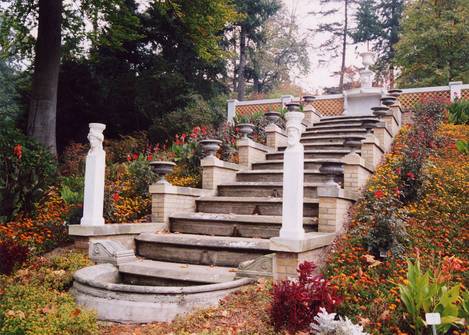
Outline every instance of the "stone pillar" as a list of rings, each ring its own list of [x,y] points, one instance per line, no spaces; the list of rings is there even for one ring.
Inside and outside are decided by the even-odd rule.
[[[380,147],[378,139],[372,134],[368,134],[365,139],[362,143],[361,148],[361,156],[365,161],[366,165],[372,167],[374,170],[380,162],[382,158],[384,153],[382,148]]]
[[[228,183],[236,181],[236,173],[240,170],[240,166],[236,164],[228,162],[223,161],[214,156],[208,156],[201,160],[202,174],[202,188],[207,189],[216,190],[218,186],[222,183]]]
[[[383,121],[383,124],[378,126],[374,128],[374,134],[378,140],[380,144],[381,148],[383,148],[384,152],[388,152],[391,147],[392,143],[392,136],[390,132],[386,126]]]
[[[287,104],[288,110],[285,116],[287,121],[286,125],[288,138],[287,147],[284,154],[283,179],[283,195],[282,218],[282,226],[280,230],[280,238],[290,240],[300,240],[304,238],[305,234],[303,226],[303,196],[304,174],[304,146],[300,142],[304,114],[299,111],[299,104]]]
[[[87,138],[88,138],[91,147],[86,158],[85,183],[84,192],[83,217],[81,219],[80,224],[84,226],[91,226],[104,225],[103,211],[104,193],[105,169],[105,152],[102,145],[104,139],[103,132],[106,127],[104,124],[96,123],[90,123],[89,126],[90,130]]]
[[[229,99],[231,100],[227,100],[227,121],[232,123],[236,114],[236,108],[238,101],[237,99]]]
[[[462,81],[457,81],[455,82],[449,82],[450,94],[450,98],[452,103],[453,102],[456,100],[461,98],[461,91],[463,83]]]
[[[385,123],[387,127],[390,131],[393,138],[399,131],[399,124],[397,119],[395,118],[393,110],[391,110],[390,109],[389,114],[386,115],[381,117],[381,120]]]
[[[266,153],[270,151],[270,148],[262,144],[256,142],[248,138],[239,139],[237,143],[239,156],[239,164],[246,167],[250,168],[252,163],[264,161]]]
[[[266,144],[267,146],[276,150],[281,146],[285,146],[287,143],[287,137],[285,133],[285,131],[275,124],[272,123],[265,127],[266,137]]]
[[[216,193],[212,190],[201,189],[195,188],[174,186],[167,183],[157,183],[150,185],[149,189],[152,199],[152,215],[151,213],[152,222],[162,222],[168,225],[170,216],[179,213],[190,213],[196,211],[196,199],[202,196],[212,196]]]
[[[314,108],[313,104],[312,104],[315,98],[314,96],[305,96],[304,95],[303,100],[305,104],[303,108],[303,110],[305,115],[304,122],[308,125],[306,126],[311,126],[315,123],[319,122],[321,118],[321,114]]]
[[[371,169],[368,168],[365,161],[362,157],[355,153],[351,153],[343,157],[344,169],[344,191],[346,195],[352,198],[357,198],[361,190],[365,185],[369,177],[372,173]]]

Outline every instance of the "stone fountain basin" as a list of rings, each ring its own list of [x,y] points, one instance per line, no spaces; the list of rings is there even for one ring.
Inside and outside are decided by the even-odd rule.
[[[217,305],[220,299],[232,292],[254,282],[253,278],[246,278],[236,279],[225,282],[201,285],[179,286],[159,286],[131,285],[122,283],[122,277],[117,267],[111,264],[100,264],[78,270],[74,275],[74,282],[71,292],[79,304],[87,308],[96,310],[99,319],[109,321],[128,323],[143,323],[159,321],[163,322],[172,320],[178,315],[190,312],[195,309]]]

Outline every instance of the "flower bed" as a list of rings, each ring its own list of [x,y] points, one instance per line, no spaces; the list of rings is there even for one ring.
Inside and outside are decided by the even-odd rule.
[[[385,163],[380,166],[370,181],[364,197],[354,208],[348,233],[340,238],[335,245],[325,272],[345,299],[338,311],[343,315],[349,316],[365,325],[367,330],[373,334],[413,334],[406,310],[401,304],[398,283],[406,283],[407,264],[405,258],[416,258],[418,252],[423,267],[434,270],[452,264],[448,282],[467,282],[467,268],[469,260],[466,246],[468,235],[467,227],[469,196],[468,180],[469,164],[467,157],[456,149],[455,144],[456,139],[469,139],[469,126],[442,125],[439,129],[432,153],[425,160],[418,177],[421,184],[417,200],[406,203],[400,210],[405,216],[406,244],[400,256],[391,258],[391,253],[380,259],[367,250],[365,241],[376,222],[367,218],[369,203],[384,202],[396,195],[401,173],[398,169],[404,161],[410,141],[408,140],[409,130],[404,130],[396,140],[393,151],[387,155]],[[454,330],[452,334],[462,334],[463,330]]]

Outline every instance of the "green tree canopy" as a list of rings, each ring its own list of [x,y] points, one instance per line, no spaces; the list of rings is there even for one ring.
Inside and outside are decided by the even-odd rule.
[[[397,45],[396,63],[400,66],[401,73],[398,79],[400,84],[405,87],[412,87],[442,85],[447,85],[449,81],[460,80],[469,81],[469,0],[451,0],[439,1],[421,0],[409,3],[403,15],[401,39]]]

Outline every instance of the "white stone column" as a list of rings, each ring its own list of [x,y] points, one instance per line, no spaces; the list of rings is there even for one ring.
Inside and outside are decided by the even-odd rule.
[[[238,101],[237,99],[229,99],[231,100],[227,100],[227,121],[232,123],[236,114],[236,108]]]
[[[96,123],[90,123],[89,126],[90,130],[87,138],[90,142],[91,147],[89,151],[86,159],[85,182],[84,195],[83,216],[80,223],[84,226],[91,226],[104,225],[103,210],[105,171],[105,152],[102,145],[104,138],[102,133],[106,127],[104,124]]]
[[[449,82],[450,94],[450,98],[451,102],[454,102],[456,100],[461,98],[461,87],[463,84],[463,82],[461,81],[458,81],[454,82]]]
[[[305,236],[305,232],[303,226],[303,208],[304,164],[304,146],[300,142],[302,130],[302,121],[304,117],[303,113],[299,111],[299,104],[287,104],[288,111],[285,116],[287,121],[286,125],[288,138],[287,143],[287,147],[284,154],[283,191],[282,222],[282,226],[279,233],[280,238],[288,240],[302,240]]]

